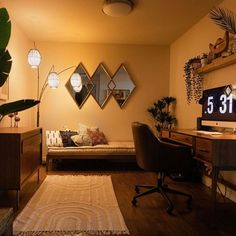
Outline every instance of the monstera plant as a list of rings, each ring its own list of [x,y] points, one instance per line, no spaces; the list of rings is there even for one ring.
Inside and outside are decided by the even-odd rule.
[[[10,38],[11,32],[11,24],[7,10],[4,8],[0,8],[0,87],[2,87],[6,81],[9,75],[11,69],[12,63],[11,57],[9,52],[6,48],[8,44]],[[23,99],[14,102],[6,103],[2,105],[0,105],[0,121],[2,120],[4,116],[9,114],[12,113],[21,111],[27,109],[36,105],[40,102],[39,101],[30,99]]]

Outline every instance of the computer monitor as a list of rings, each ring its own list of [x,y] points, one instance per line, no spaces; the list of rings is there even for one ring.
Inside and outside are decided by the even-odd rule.
[[[198,103],[202,104],[202,126],[209,126],[227,128],[236,128],[236,84],[232,84],[224,86],[210,89],[208,89],[203,91],[203,96]]]

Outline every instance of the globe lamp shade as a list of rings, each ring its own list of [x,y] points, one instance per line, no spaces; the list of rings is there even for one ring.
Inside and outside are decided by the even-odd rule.
[[[79,73],[73,73],[70,79],[70,82],[73,88],[76,87],[80,87],[80,86],[82,83],[81,77]]]
[[[51,72],[48,76],[48,86],[51,88],[57,88],[59,85],[59,75],[55,72]]]
[[[37,68],[40,64],[41,60],[41,56],[39,51],[36,49],[31,49],[28,54],[28,62],[32,69],[33,68]]]

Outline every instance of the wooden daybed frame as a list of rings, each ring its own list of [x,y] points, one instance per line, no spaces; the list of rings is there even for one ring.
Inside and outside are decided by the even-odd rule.
[[[109,159],[130,160],[134,160],[135,158],[135,150],[133,142],[128,141],[121,141],[117,142],[108,142],[108,144],[99,145],[93,146],[68,147],[48,147],[46,158],[46,171],[48,171],[49,164],[50,160],[57,159]]]

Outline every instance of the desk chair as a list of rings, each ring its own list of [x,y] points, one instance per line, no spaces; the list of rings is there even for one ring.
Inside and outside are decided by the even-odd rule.
[[[137,122],[132,122],[132,129],[135,149],[136,151],[136,159],[137,163],[143,170],[150,171],[155,171],[158,175],[157,182],[157,186],[135,185],[135,190],[137,195],[133,197],[132,204],[136,206],[137,198],[153,193],[157,192],[161,194],[167,202],[168,204],[167,212],[170,214],[174,207],[172,203],[167,194],[175,194],[182,195],[188,198],[187,203],[191,205],[192,197],[190,194],[185,193],[175,190],[169,188],[164,182],[164,178],[172,173],[183,173],[185,174],[191,172],[192,160],[191,149],[185,146],[164,141],[163,141],[155,136],[147,125]],[[148,190],[140,194],[140,188],[144,188],[148,189]]]

